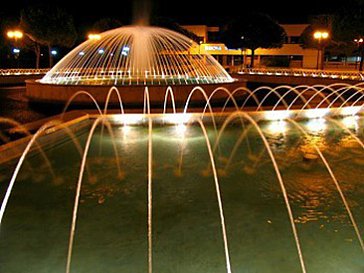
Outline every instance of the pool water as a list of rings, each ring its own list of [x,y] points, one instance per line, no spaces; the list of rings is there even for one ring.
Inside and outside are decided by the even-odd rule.
[[[354,230],[335,185],[319,158],[305,156],[312,153],[314,144],[320,147],[342,188],[358,225],[360,232],[364,234],[364,151],[350,135],[329,121],[318,123],[300,122],[311,135],[304,137],[289,123],[260,123],[278,163],[288,194],[299,236],[307,272],[322,273],[342,272],[349,273],[364,272],[364,256]],[[122,173],[118,173],[112,139],[105,131],[97,130],[92,140],[83,181],[71,267],[74,273],[148,272],[147,216],[148,130],[147,126],[134,126],[126,130],[115,124],[113,130]],[[227,272],[217,199],[206,141],[198,124],[187,128],[184,139],[174,126],[163,126],[155,124],[153,130],[153,272]],[[258,134],[252,129],[245,140],[232,152],[243,131],[240,124],[235,122],[225,129],[215,154],[225,218],[232,272],[287,273],[302,272],[292,231],[282,194],[272,163]],[[64,140],[43,148],[53,168],[54,176],[40,154],[35,152],[28,156],[19,174],[2,223],[0,235],[0,273],[47,273],[65,272],[73,205],[81,158],[72,140],[65,134]],[[10,162],[0,167],[0,192],[2,200],[16,162]],[[351,129],[362,140],[364,119],[358,119]],[[89,132],[85,130],[75,136],[83,148]],[[212,126],[207,126],[211,143],[217,138]]]

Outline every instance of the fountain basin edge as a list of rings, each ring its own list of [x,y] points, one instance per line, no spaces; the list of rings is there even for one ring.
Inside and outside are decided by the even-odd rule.
[[[50,84],[42,83],[37,80],[26,80],[26,95],[31,102],[42,103],[61,104],[65,104],[73,95],[79,91],[85,91],[92,95],[99,104],[104,104],[106,100],[107,94],[113,86],[107,85],[80,85]],[[168,85],[138,85],[134,86],[130,86],[114,86],[119,90],[122,101],[124,105],[139,106],[143,105],[144,101],[144,97],[145,87],[148,87],[150,100],[150,105],[163,107],[165,97]],[[230,83],[207,84],[195,85],[197,84],[185,85],[171,85],[173,92],[176,105],[185,103],[192,90],[198,86],[204,89],[208,97],[215,89],[223,87],[232,90],[241,87],[246,87],[246,81],[242,80],[237,80]],[[73,103],[80,105],[88,105],[93,103],[87,95],[80,95],[74,98]],[[191,103],[203,103],[207,102],[201,92],[194,92]],[[113,94],[110,98],[109,103],[115,105],[120,104],[117,95]],[[228,97],[224,92],[218,92],[214,98],[224,100]]]

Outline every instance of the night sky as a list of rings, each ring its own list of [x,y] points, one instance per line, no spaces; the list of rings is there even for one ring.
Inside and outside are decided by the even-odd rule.
[[[242,15],[251,11],[266,12],[281,23],[304,23],[308,21],[309,15],[313,14],[329,13],[340,7],[340,3],[333,3],[338,1],[322,0],[290,1],[273,1],[275,0],[247,1],[243,0],[237,1],[230,0],[218,1],[224,5],[218,5],[216,1],[176,0],[150,0],[152,8],[150,13],[154,16],[158,16],[169,17],[181,24],[220,24],[225,22],[234,16]],[[96,4],[90,1],[64,0],[52,0],[53,4],[66,8],[74,17],[77,25],[89,25],[101,18],[106,17],[113,17],[118,19],[124,24],[130,24],[132,21],[133,7],[136,1],[126,0],[96,0]],[[15,1],[7,1],[2,4],[0,13],[2,18],[12,16],[17,17],[21,9],[26,6],[43,1],[41,0],[17,0]]]

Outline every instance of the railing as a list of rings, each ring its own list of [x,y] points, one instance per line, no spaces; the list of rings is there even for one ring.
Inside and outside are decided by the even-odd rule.
[[[260,75],[275,76],[280,76],[303,77],[326,78],[348,80],[364,81],[364,75],[356,71],[336,71],[324,70],[302,69],[296,69],[274,68],[246,68],[238,71],[238,74]]]
[[[43,69],[0,69],[0,76],[10,76],[27,75],[40,75],[45,74],[50,70],[47,68]]]

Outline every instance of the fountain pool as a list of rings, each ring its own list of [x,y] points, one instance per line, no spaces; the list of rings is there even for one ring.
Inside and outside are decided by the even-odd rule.
[[[132,119],[134,124],[126,124],[121,115],[109,115],[113,137],[98,125],[91,140],[83,177],[69,267],[70,272],[264,272],[299,272],[303,271],[286,205],[275,169],[260,134],[245,119],[244,128],[238,115],[216,114],[217,132],[208,120],[201,126],[196,120],[190,124],[164,124],[157,115],[143,116],[143,120]],[[271,149],[283,180],[292,212],[306,272],[327,273],[335,272],[356,273],[364,271],[363,251],[355,229],[333,180],[323,162],[315,151],[315,147],[319,148],[338,182],[347,202],[360,234],[364,233],[364,191],[363,178],[364,151],[358,139],[363,140],[364,117],[301,120],[298,124],[308,135],[303,134],[293,122],[283,120],[258,123]],[[65,272],[68,258],[70,231],[82,157],[75,144],[85,147],[94,119],[86,117],[68,128],[77,128],[72,140],[64,130],[53,130],[38,140],[50,164],[46,163],[43,155],[35,150],[25,157],[2,220],[0,238],[0,260],[1,272],[8,273],[29,272]],[[10,161],[1,165],[0,192],[3,199],[17,161]],[[222,207],[220,206],[212,168],[215,164]],[[213,153],[213,164],[207,148],[210,142]],[[206,129],[209,142],[204,136],[202,127]],[[224,241],[222,221],[225,227],[226,241]],[[120,165],[115,158],[115,144]],[[225,217],[221,221],[221,208]],[[352,136],[344,128],[351,129]],[[151,153],[152,163],[147,157]]]

